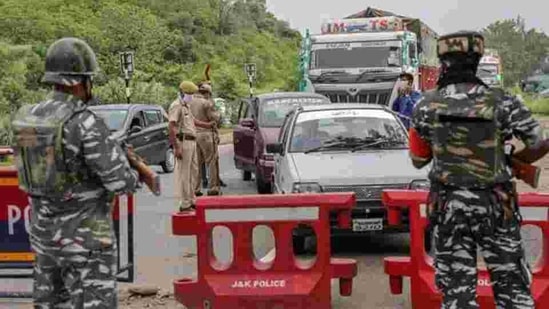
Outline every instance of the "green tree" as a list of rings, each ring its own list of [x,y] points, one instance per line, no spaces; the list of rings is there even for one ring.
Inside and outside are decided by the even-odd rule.
[[[492,48],[497,50],[502,58],[503,62],[503,73],[506,86],[514,86],[524,75],[529,73],[533,66],[537,65],[546,54],[549,49],[549,38],[546,34],[535,29],[526,29],[525,20],[519,16],[515,19],[508,19],[497,21],[489,25],[482,31],[485,37],[487,47]]]

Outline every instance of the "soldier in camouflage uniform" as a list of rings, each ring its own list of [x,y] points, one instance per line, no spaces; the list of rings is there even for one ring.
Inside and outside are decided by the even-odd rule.
[[[435,263],[437,288],[443,293],[443,308],[478,308],[476,297],[477,275],[477,245],[480,249],[490,274],[497,308],[534,308],[534,303],[530,292],[531,274],[529,267],[525,261],[520,232],[521,215],[518,208],[506,144],[515,136],[523,141],[527,147],[536,148],[540,143],[540,127],[520,98],[508,96],[501,91],[489,88],[474,75],[484,50],[484,40],[480,33],[463,31],[441,37],[438,41],[438,54],[441,61],[442,70],[437,89],[426,93],[415,107],[410,132],[410,153],[414,166],[420,169],[432,161],[433,165],[429,175],[431,182],[428,210],[431,225],[434,229],[436,253]]]
[[[20,186],[29,196],[32,209],[31,216],[30,242],[35,253],[34,280],[34,308],[117,308],[116,275],[117,250],[111,213],[115,194],[132,193],[139,184],[138,175],[130,166],[124,150],[110,137],[110,131],[102,120],[86,107],[92,96],[92,77],[98,69],[94,53],[84,41],[74,38],[64,38],[52,44],[47,51],[43,82],[53,85],[53,90],[40,104],[23,106],[18,112],[13,122],[15,140],[14,151]]]

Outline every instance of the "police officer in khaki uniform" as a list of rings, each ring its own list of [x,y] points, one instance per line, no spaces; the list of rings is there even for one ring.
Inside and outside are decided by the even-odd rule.
[[[200,167],[203,163],[208,167],[210,180],[209,185],[208,195],[219,195],[220,191],[219,186],[218,171],[215,159],[217,153],[216,148],[216,144],[214,138],[214,134],[215,126],[208,128],[199,128],[197,131],[197,150],[198,164]],[[211,86],[207,83],[201,83],[199,89],[199,93],[194,96],[194,100],[191,104],[191,111],[194,117],[199,120],[205,122],[219,122],[219,114],[215,111],[213,101],[209,97],[209,93],[211,93]],[[195,185],[195,194],[201,195],[200,188],[201,187],[200,180],[202,177],[198,176]],[[200,175],[202,170],[197,170]]]
[[[194,118],[190,110],[190,106],[193,100],[193,94],[197,92],[199,88],[193,83],[188,81],[184,81],[179,85],[180,91],[179,98],[172,102],[169,109],[169,129],[170,141],[174,148],[176,157],[175,172],[175,195],[179,202],[179,210],[184,211],[194,208],[195,196],[194,191],[195,183],[198,182],[198,165],[196,153],[196,141],[197,137],[196,126],[211,129],[215,123],[211,122],[203,122]]]

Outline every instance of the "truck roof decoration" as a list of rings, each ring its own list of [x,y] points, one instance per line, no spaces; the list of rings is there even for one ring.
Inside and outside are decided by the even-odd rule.
[[[485,64],[499,64],[501,61],[499,57],[495,56],[484,56],[480,59],[480,63]]]
[[[390,16],[404,17],[406,16],[401,16],[388,11],[386,11],[370,7],[367,8],[367,9],[354,14],[349,16],[345,17],[346,19],[359,18],[377,17]]]
[[[381,32],[402,31],[404,28],[404,24],[401,18],[391,16],[385,17],[368,18],[346,19],[334,19],[324,22],[321,26],[321,34],[346,33],[375,32]]]

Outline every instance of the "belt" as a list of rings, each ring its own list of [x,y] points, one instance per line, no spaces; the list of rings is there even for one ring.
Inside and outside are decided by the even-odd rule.
[[[196,136],[192,135],[184,134],[186,133],[179,133],[175,136],[181,141],[186,140],[190,141],[194,141],[196,140]]]

